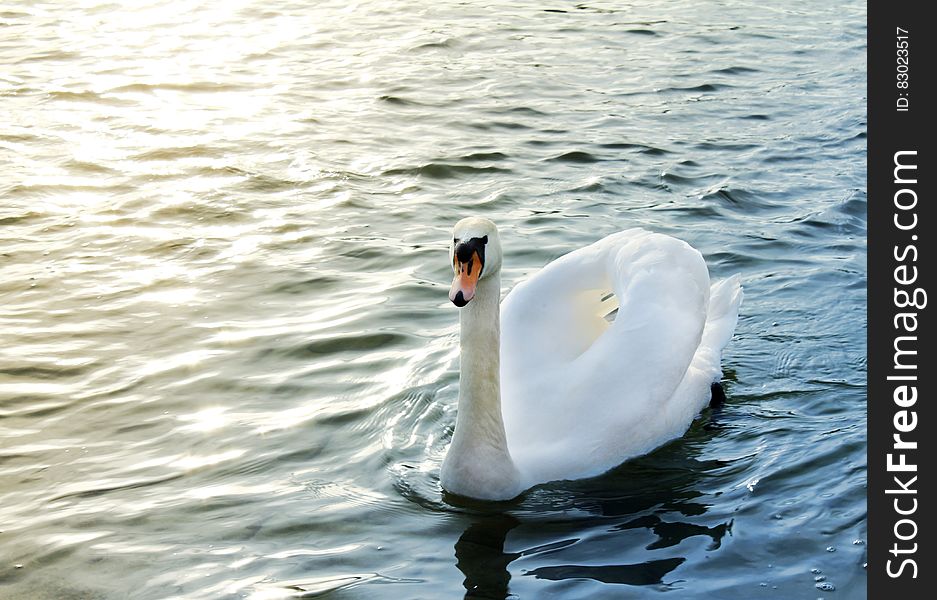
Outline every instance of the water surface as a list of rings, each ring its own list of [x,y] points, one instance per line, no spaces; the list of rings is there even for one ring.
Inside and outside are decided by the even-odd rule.
[[[804,0],[773,8],[751,2],[443,3],[373,2],[9,2],[0,13],[0,407],[0,597],[7,598],[608,598],[865,598],[865,6]],[[492,217],[502,229],[505,289],[556,257],[620,229],[637,226],[679,236],[702,251],[715,279],[741,272],[746,296],[737,331],[724,356],[726,404],[703,414],[683,438],[595,480],[547,484],[504,506],[460,501],[441,494],[437,472],[456,418],[458,315],[446,298],[451,273],[445,250],[451,225],[469,213]]]

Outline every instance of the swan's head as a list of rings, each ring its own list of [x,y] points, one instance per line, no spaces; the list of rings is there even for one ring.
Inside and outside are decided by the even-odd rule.
[[[449,296],[450,300],[458,307],[463,307],[474,298],[478,281],[499,272],[501,267],[501,247],[497,228],[493,222],[485,218],[469,217],[461,220],[454,226],[450,248],[450,259],[455,274]]]

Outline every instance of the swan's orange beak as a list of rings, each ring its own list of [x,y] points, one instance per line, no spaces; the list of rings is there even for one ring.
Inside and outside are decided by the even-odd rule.
[[[477,252],[472,252],[471,256],[467,262],[462,262],[455,256],[453,265],[456,272],[450,289],[449,298],[457,307],[463,307],[474,297],[477,283],[482,270],[482,262]]]

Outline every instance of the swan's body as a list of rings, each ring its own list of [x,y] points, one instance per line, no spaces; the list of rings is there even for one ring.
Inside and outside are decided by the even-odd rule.
[[[699,252],[678,239],[637,229],[620,232],[564,256],[515,287],[499,308],[501,252],[495,224],[483,219],[463,219],[454,230],[453,259],[457,272],[450,297],[462,308],[459,412],[453,439],[442,468],[441,483],[447,491],[471,497],[495,500],[510,499],[539,482],[595,476],[683,434],[710,398],[710,385],[721,377],[721,352],[734,331],[742,295],[738,275],[710,286],[708,270]],[[612,324],[605,319],[617,301],[618,311]]]

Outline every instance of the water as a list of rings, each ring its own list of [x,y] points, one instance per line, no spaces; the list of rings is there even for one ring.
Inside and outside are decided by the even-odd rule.
[[[0,598],[462,598],[738,598],[865,598],[865,6],[802,0],[775,9],[750,2],[442,3],[368,2],[8,3],[0,14],[0,333]],[[457,393],[457,310],[447,301],[449,228],[468,213],[498,221],[506,251],[505,287],[560,255],[614,231],[637,225],[679,236],[701,249],[715,278],[741,272],[747,293],[736,336],[724,354],[726,404],[704,413],[683,438],[595,480],[543,485],[507,506],[459,501],[441,494],[437,472],[453,425]]]

